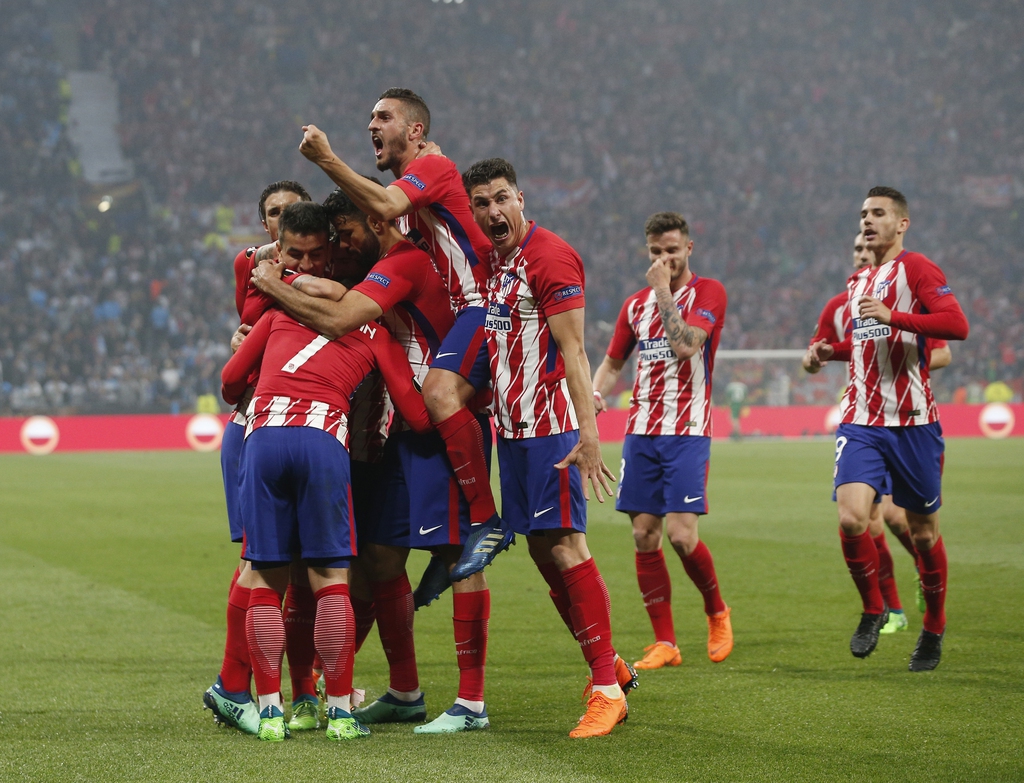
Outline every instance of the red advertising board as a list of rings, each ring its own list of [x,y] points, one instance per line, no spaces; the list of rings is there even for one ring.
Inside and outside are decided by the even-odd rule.
[[[227,416],[195,415],[150,415],[0,418],[0,453],[28,453],[41,455],[56,452],[156,450],[183,450],[212,451],[219,448]],[[741,419],[741,433],[745,436],[762,436],[792,438],[829,435],[835,428],[839,408],[824,406],[795,406],[779,407],[759,406],[744,409]],[[1024,436],[1024,404],[993,403],[986,405],[939,405],[941,420],[945,437],[981,437],[998,438]],[[606,442],[621,441],[625,428],[626,410],[609,410],[597,417],[602,440]],[[732,427],[728,408],[714,410],[715,438],[728,438]]]

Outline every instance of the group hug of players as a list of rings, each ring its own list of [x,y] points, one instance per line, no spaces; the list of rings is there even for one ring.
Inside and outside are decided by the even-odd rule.
[[[222,376],[224,399],[237,407],[222,439],[222,464],[232,538],[244,547],[229,593],[225,653],[220,675],[202,699],[218,721],[271,742],[323,725],[331,741],[364,737],[374,723],[408,722],[419,735],[486,729],[484,681],[491,598],[483,569],[520,534],[589,670],[586,710],[570,737],[606,736],[629,714],[625,695],[638,685],[636,670],[680,665],[670,603],[671,583],[661,544],[664,531],[705,602],[709,659],[720,663],[734,648],[729,608],[722,599],[711,554],[697,534],[697,519],[708,511],[712,371],[727,304],[724,286],[689,270],[693,245],[685,219],[673,212],[655,213],[645,224],[649,285],[623,304],[607,354],[592,379],[584,347],[584,268],[579,255],[559,237],[528,220],[512,164],[492,157],[462,172],[427,139],[431,119],[424,100],[407,89],[390,89],[374,105],[369,130],[378,169],[395,175],[390,186],[358,173],[335,155],[322,131],[307,125],[299,149],[339,186],[321,206],[296,182],[268,185],[258,207],[272,243],[240,253],[234,264],[240,325]],[[901,251],[907,204],[896,191],[874,189],[862,213],[863,238],[874,260],[853,276],[833,335],[817,334],[804,364],[814,372],[827,360],[849,360],[852,374],[837,443],[836,484],[844,553],[864,601],[864,615],[850,648],[866,657],[899,601],[881,588],[875,502],[888,493],[904,512],[928,608],[911,670],[937,666],[944,626],[945,558],[937,528],[942,440],[927,377],[928,338],[964,339],[967,324],[939,269],[922,256]],[[586,542],[586,500],[611,494],[613,475],[601,458],[596,419],[634,348],[638,359],[615,505],[632,519],[638,581],[656,640],[632,666],[612,646],[609,595]],[[429,722],[416,666],[412,613],[451,586],[459,686],[453,705]],[[375,623],[389,666],[389,688],[368,705],[353,687],[353,658]],[[410,549],[430,550],[430,563],[414,592],[405,569]],[[491,414],[497,439],[502,508],[499,516],[490,488]],[[280,686],[286,649],[292,696],[287,720]]]

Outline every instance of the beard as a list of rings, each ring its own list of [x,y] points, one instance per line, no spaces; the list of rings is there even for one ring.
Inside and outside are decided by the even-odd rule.
[[[386,141],[384,145],[382,155],[376,160],[376,168],[380,171],[386,171],[392,168],[401,157],[405,150],[404,140],[395,138]]]

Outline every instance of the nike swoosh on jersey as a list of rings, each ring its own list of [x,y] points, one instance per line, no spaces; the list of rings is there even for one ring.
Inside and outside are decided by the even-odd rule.
[[[438,354],[434,357],[437,358],[441,358],[449,356],[454,356],[458,354],[455,352],[446,352],[448,353],[444,353]]]
[[[924,504],[924,508],[929,508],[935,504],[939,499],[939,496],[937,496],[930,502],[928,502]]]
[[[422,525],[419,529],[419,535],[426,535],[442,527],[442,525],[438,525],[430,528],[424,529]]]
[[[697,496],[692,498],[688,495],[684,497],[684,503],[692,503],[703,498],[703,496]]]
[[[540,511],[535,511],[533,515],[535,519],[536,518],[546,513],[551,510],[555,507],[549,507],[545,509]]]

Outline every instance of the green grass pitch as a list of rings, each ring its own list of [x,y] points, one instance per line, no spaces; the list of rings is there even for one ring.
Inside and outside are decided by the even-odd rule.
[[[953,440],[948,443],[942,526],[950,557],[949,624],[942,665],[934,673],[910,674],[905,667],[922,622],[913,602],[912,562],[890,538],[910,630],[881,640],[875,653],[863,662],[850,656],[847,643],[859,617],[859,600],[841,557],[829,492],[833,446],[827,442],[715,442],[709,491],[713,512],[700,523],[733,616],[737,644],[731,657],[717,666],[705,657],[706,627],[699,597],[675,556],[669,558],[683,666],[644,674],[627,722],[608,737],[578,742],[566,737],[579,716],[586,669],[580,652],[560,622],[522,544],[501,557],[487,572],[493,596],[487,687],[492,729],[468,736],[418,737],[409,726],[378,727],[367,741],[329,744],[319,731],[273,747],[213,725],[199,698],[220,667],[226,594],[238,547],[227,542],[217,454],[164,453],[3,456],[0,467],[0,781],[259,780],[445,781],[936,781],[1024,779],[1024,535],[1024,439],[999,441]],[[611,591],[615,648],[634,660],[653,639],[636,584],[630,530],[623,516],[592,501],[589,543]],[[457,685],[449,595],[415,616],[420,672],[431,718],[452,703]],[[385,660],[374,631],[356,663],[356,684],[377,696],[387,685]],[[409,570],[414,585],[425,558],[417,553]],[[606,460],[617,469],[618,447],[606,447]]]

